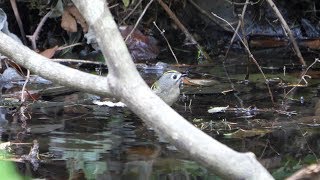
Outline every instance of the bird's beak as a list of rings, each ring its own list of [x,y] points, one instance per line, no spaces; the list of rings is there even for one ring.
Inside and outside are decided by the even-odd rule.
[[[180,78],[179,79],[179,87],[180,89],[183,85],[183,78],[187,76],[187,74],[181,74]]]
[[[187,77],[187,74],[181,74],[180,78],[178,79],[183,80],[184,77]]]

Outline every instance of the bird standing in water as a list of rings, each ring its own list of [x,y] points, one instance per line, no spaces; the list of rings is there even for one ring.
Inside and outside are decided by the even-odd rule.
[[[157,95],[165,102],[170,106],[178,100],[180,93],[180,87],[182,80],[183,74],[180,73],[180,72],[173,70],[172,70],[165,72],[151,87],[152,91]]]

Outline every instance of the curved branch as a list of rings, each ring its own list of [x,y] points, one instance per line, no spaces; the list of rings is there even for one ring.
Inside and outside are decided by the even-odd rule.
[[[107,63],[109,70],[107,78],[89,74],[55,63],[44,57],[35,53],[28,48],[17,43],[7,36],[0,32],[0,52],[11,58],[17,63],[46,78],[68,86],[92,93],[103,95],[110,94],[117,97],[120,97],[123,102],[147,124],[152,127],[162,135],[168,138],[178,148],[186,152],[196,160],[210,169],[216,174],[227,179],[272,179],[271,176],[256,159],[252,153],[240,153],[233,150],[221,143],[215,140],[200,130],[196,128],[172,109],[150,90],[137,71],[118,29],[106,4],[106,0],[94,0],[90,1],[74,0],[76,5],[93,28],[96,33],[98,42],[103,52],[104,56],[108,57]]]
[[[109,68],[109,73],[108,78],[111,91],[117,96],[136,114],[147,124],[166,137],[178,148],[186,152],[199,162],[208,167],[217,174],[227,179],[273,179],[271,176],[255,158],[252,153],[239,153],[218,142],[200,130],[196,128],[166,104],[157,96],[153,93],[140,76],[134,65],[132,60],[110,12],[106,4],[105,0],[94,0],[90,1],[74,0],[73,1],[95,32],[100,46],[104,55],[108,61],[106,62]]]
[[[65,66],[58,63],[54,62],[47,58],[43,56],[36,53],[30,49],[18,43],[14,40],[8,36],[1,32],[0,33],[0,48],[1,54],[5,55],[13,59],[17,63],[37,74],[43,77],[56,82],[60,84],[68,85],[70,87],[81,90],[89,92],[94,94],[105,95],[110,93],[110,88],[109,90],[107,78],[95,75],[90,74],[74,69]]]

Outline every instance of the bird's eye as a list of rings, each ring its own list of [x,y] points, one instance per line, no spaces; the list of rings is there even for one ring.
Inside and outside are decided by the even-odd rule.
[[[174,75],[173,74],[172,79],[176,80],[174,79],[177,79],[177,75]]]

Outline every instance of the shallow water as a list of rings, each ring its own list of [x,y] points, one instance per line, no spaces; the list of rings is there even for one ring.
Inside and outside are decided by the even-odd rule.
[[[139,118],[126,108],[99,106],[93,104],[88,95],[80,92],[69,92],[64,94],[46,97],[47,103],[30,102],[28,119],[24,128],[20,122],[18,113],[14,114],[7,108],[2,108],[1,139],[4,142],[8,141],[30,143],[34,140],[38,140],[41,160],[39,166],[31,163],[16,163],[20,173],[25,177],[55,179],[202,179],[217,179],[214,175],[181,152],[164,139],[158,137],[152,129],[146,126]],[[298,88],[290,98],[284,99],[284,95],[290,88],[279,87],[279,77],[285,83],[294,79],[296,82],[298,70],[292,69],[284,76],[281,66],[267,62],[263,65],[265,73],[274,80],[270,84],[275,102],[273,106],[263,78],[252,65],[248,84],[244,80],[246,66],[231,61],[225,65],[231,78],[231,85],[222,66],[210,67],[196,67],[189,70],[189,77],[194,78],[216,79],[217,84],[213,86],[183,85],[181,99],[172,107],[189,121],[207,133],[235,150],[243,152],[251,151],[255,153],[260,162],[277,178],[282,179],[305,165],[316,162],[319,152],[319,122],[315,106],[319,102],[318,89],[318,78],[308,80],[310,86]],[[29,153],[31,145],[16,145],[13,152],[18,156]],[[160,72],[140,70],[148,82],[152,82]],[[226,111],[210,114],[207,110],[213,107],[228,107]],[[236,91],[221,93],[230,89],[233,84]],[[316,72],[317,68],[309,71]],[[278,64],[286,64],[284,61]]]

